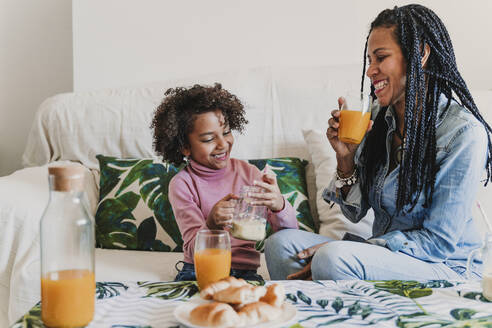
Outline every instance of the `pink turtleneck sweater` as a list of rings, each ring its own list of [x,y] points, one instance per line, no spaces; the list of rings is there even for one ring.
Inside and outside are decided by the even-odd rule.
[[[179,228],[183,239],[184,262],[193,263],[193,257],[195,237],[198,231],[202,229],[207,229],[206,220],[210,211],[217,202],[229,193],[239,194],[241,187],[245,185],[253,185],[253,180],[261,180],[262,175],[258,168],[244,161],[231,158],[225,168],[219,170],[208,168],[194,161],[190,160],[189,164],[172,179],[169,185],[169,198]],[[241,269],[256,270],[260,264],[260,253],[254,249],[255,243],[238,239],[231,236],[232,268]],[[274,231],[286,228],[298,228],[296,212],[286,199],[284,207],[281,211],[274,213],[269,210],[268,219]]]

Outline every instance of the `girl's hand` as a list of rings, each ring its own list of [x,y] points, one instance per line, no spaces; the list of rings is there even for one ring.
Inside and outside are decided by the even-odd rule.
[[[304,268],[297,272],[289,275],[288,277],[287,275],[287,280],[312,280],[311,263],[312,258],[317,250],[324,245],[328,243],[329,242],[325,242],[317,245],[315,245],[300,252],[297,255],[298,258],[301,259],[308,261],[308,262]]]
[[[206,224],[209,229],[218,229],[222,230],[226,227],[232,225],[232,220],[235,206],[235,202],[239,197],[231,193],[230,193],[217,202],[211,210],[206,221]]]
[[[353,164],[355,153],[358,147],[357,144],[344,143],[338,139],[338,130],[339,126],[340,110],[335,110],[331,112],[332,117],[328,121],[329,126],[326,132],[326,135],[332,147],[336,153],[337,161],[339,165],[339,170],[349,172],[353,171]],[[339,109],[343,107],[342,106],[345,102],[345,98],[341,97],[338,100]],[[371,119],[368,126],[367,131],[368,133],[372,128],[373,122]]]
[[[254,181],[255,186],[261,187],[266,191],[259,193],[250,193],[249,196],[256,199],[252,203],[252,205],[263,205],[268,207],[271,211],[276,212],[280,211],[284,208],[285,200],[281,193],[277,183],[276,176],[270,173],[265,173],[262,177],[262,181]]]

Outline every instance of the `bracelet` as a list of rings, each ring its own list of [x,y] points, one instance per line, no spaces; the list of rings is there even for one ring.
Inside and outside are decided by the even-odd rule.
[[[336,176],[335,187],[339,189],[345,186],[351,186],[358,182],[358,170],[356,165],[353,172],[351,175],[351,176],[344,178],[340,177],[340,176],[337,169],[336,174]]]

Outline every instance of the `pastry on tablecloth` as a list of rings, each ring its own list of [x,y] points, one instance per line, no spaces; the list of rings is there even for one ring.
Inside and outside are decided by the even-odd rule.
[[[271,305],[279,308],[283,305],[285,298],[285,290],[282,284],[273,284],[269,286],[268,285],[266,293],[262,298],[261,296],[260,301],[267,303]]]
[[[227,277],[216,282],[215,282],[208,285],[200,292],[200,296],[204,299],[208,300],[213,298],[213,295],[217,292],[224,290],[230,287],[234,287],[247,286],[248,284],[245,280],[241,279],[238,279],[232,276]]]
[[[214,303],[209,303],[198,306],[193,309],[190,314],[190,322],[197,325],[204,326],[223,328],[234,327],[242,326],[242,320],[238,314],[229,304],[217,302],[212,302]]]
[[[226,289],[220,291],[213,294],[213,300],[226,303],[233,304],[247,304],[251,303],[256,302],[262,297],[266,294],[266,288],[263,286],[256,286],[248,285],[246,286],[234,287],[230,287]]]
[[[283,311],[281,309],[264,302],[258,301],[259,302],[250,303],[245,305],[241,307],[239,311],[237,312],[240,318],[242,326],[247,326],[256,325],[256,324],[270,321],[275,320],[280,317]]]
[[[200,292],[201,297],[208,300],[213,299],[214,302],[197,306],[190,312],[190,321],[194,324],[202,326],[227,328],[230,327],[247,327],[261,323],[275,320],[282,315],[285,296],[285,291],[283,286],[279,284],[273,284],[267,287],[261,286],[254,286],[247,283],[242,279],[237,279],[233,277],[229,277],[209,285]]]

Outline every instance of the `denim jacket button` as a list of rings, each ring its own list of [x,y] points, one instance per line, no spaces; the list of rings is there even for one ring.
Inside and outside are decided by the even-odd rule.
[[[408,245],[408,242],[404,242],[403,245],[406,246]]]

